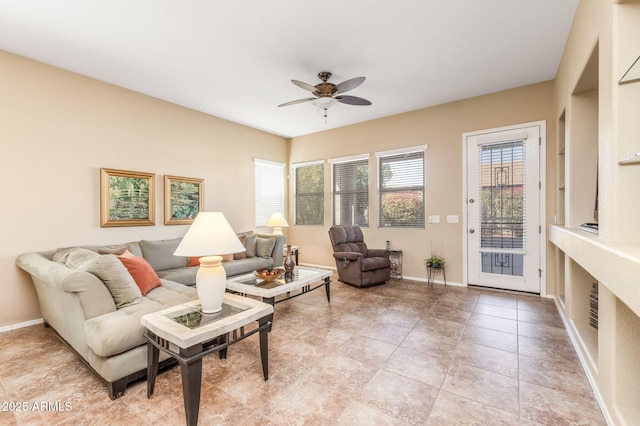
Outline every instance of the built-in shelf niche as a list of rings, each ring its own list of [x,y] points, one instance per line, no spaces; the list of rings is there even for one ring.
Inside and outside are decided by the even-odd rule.
[[[576,85],[571,97],[571,106],[567,114],[565,126],[569,126],[568,136],[565,141],[565,188],[566,193],[565,204],[565,224],[572,227],[577,227],[584,223],[598,222],[598,218],[594,216],[597,209],[598,178],[599,102],[599,48],[596,44],[591,54]]]
[[[640,222],[637,218],[640,210],[640,197],[636,196],[638,183],[640,179],[640,124],[639,116],[640,96],[640,56],[640,0],[625,0],[615,6],[614,21],[616,51],[613,73],[617,78],[626,75],[622,82],[613,86],[613,97],[615,102],[616,120],[613,124],[616,138],[614,149],[616,164],[611,176],[616,182],[617,197],[607,200],[614,205],[615,211],[611,226],[611,238],[629,241],[640,241]]]
[[[556,261],[556,293],[560,302],[562,309],[566,309],[566,304],[565,293],[566,289],[565,280],[565,267],[566,257],[564,252],[556,247],[555,251]]]
[[[558,121],[558,144],[557,171],[556,214],[555,223],[559,225],[565,225],[565,178],[566,180],[565,171],[566,166],[565,164],[566,160],[565,153],[566,129],[566,118],[565,120],[566,113],[563,111]]]
[[[616,408],[622,419],[638,421],[640,417],[640,383],[640,353],[637,348],[640,341],[640,318],[620,300],[616,298],[615,309],[615,349],[614,353],[615,359],[615,379],[618,386]]]
[[[595,278],[574,260],[567,258],[567,280],[570,284],[568,290],[570,293],[570,302],[566,305],[570,322],[576,330],[580,339],[579,344],[588,361],[588,367],[593,375],[597,377],[598,371],[598,329],[593,328],[589,323],[590,314],[591,296],[591,291],[593,284],[598,282]]]

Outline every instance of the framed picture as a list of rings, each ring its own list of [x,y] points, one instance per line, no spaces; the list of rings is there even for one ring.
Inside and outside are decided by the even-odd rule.
[[[154,200],[155,186],[155,174],[140,172],[100,168],[101,199],[100,218],[101,227],[136,226],[155,225],[155,204]]]
[[[203,179],[181,177],[165,175],[164,181],[165,213],[164,225],[172,225],[191,224],[194,220],[198,213],[204,209],[204,196]]]

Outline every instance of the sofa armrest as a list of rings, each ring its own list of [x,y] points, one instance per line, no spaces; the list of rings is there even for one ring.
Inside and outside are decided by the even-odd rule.
[[[108,289],[101,280],[94,275],[85,271],[69,268],[65,264],[52,261],[40,253],[27,253],[19,256],[16,261],[17,266],[29,273],[32,277],[45,320],[49,321],[46,315],[50,308],[58,309],[65,308],[65,303],[78,303],[84,315],[83,320],[116,310],[115,303]],[[64,297],[61,293],[75,295],[76,298]]]
[[[387,250],[383,249],[368,249],[367,251],[368,257],[389,257],[389,253]]]

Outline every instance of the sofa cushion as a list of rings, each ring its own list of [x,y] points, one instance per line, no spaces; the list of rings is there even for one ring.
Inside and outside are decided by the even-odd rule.
[[[174,281],[178,283],[191,286],[195,284],[196,280],[196,276],[199,266],[194,266],[192,267],[188,267],[165,270],[157,272],[157,275],[162,279]]]
[[[85,322],[85,333],[88,346],[93,352],[102,357],[109,357],[147,343],[144,337],[145,329],[140,323],[140,319],[143,315],[155,312],[165,308],[197,299],[197,294],[194,288],[162,279],[162,285],[150,291],[139,304],[125,307],[116,311],[94,317]]]
[[[134,279],[123,264],[115,255],[108,254],[106,255],[97,255],[92,259],[81,264],[78,269],[82,269],[95,275],[102,280],[109,290],[113,298],[117,308],[139,303],[141,300],[142,294]]]
[[[261,257],[271,257],[273,249],[275,245],[275,238],[264,238],[256,236],[256,256]]]
[[[121,255],[126,252],[130,252],[127,246],[121,246],[123,247],[113,248],[102,248],[98,249],[98,253],[101,254],[112,254],[117,256]]]
[[[260,257],[252,257],[250,258],[241,259],[230,262],[223,262],[222,265],[225,270],[227,277],[229,277],[241,274],[245,274],[255,270],[269,267],[274,266],[274,259],[270,257],[266,258]]]
[[[140,241],[143,257],[148,261],[155,271],[159,271],[183,267],[186,267],[188,263],[188,257],[176,256],[173,254],[182,239],[177,237],[176,239],[162,240],[144,240]]]
[[[146,295],[151,290],[161,285],[160,279],[149,263],[144,258],[136,256],[129,256],[126,255],[122,256],[118,256],[118,258],[126,268],[141,291],[142,296]],[[126,253],[130,253],[127,250]]]

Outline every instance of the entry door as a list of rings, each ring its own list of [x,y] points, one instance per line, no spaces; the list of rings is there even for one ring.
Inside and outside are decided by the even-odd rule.
[[[469,284],[536,293],[540,293],[540,206],[541,200],[540,165],[540,126],[532,126],[489,133],[471,134],[466,136],[467,154],[467,192],[466,196],[467,218],[467,278]]]

